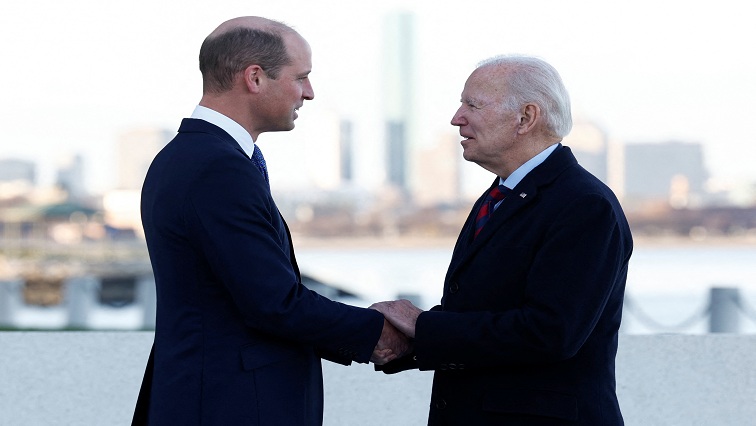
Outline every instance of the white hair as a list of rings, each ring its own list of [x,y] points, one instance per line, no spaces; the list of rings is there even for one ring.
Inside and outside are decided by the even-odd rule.
[[[554,67],[541,59],[535,57],[519,55],[500,55],[481,61],[476,68],[492,66],[504,66],[508,68],[506,83],[510,97],[504,101],[504,107],[514,110],[518,109],[523,105],[530,102],[537,104],[541,109],[547,128],[561,138],[565,137],[570,131],[572,127],[571,109],[569,95],[559,74]]]

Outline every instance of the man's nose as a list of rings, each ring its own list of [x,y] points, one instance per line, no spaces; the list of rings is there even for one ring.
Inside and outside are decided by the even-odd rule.
[[[306,82],[303,92],[303,98],[307,100],[313,100],[314,98],[314,90],[308,78]]]
[[[467,124],[467,122],[464,118],[461,112],[461,108],[457,110],[457,111],[454,115],[451,120],[451,124],[454,126],[462,126]]]

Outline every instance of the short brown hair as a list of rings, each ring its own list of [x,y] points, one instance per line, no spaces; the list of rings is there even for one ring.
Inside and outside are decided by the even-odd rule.
[[[285,42],[281,32],[240,27],[230,30],[218,35],[212,35],[206,38],[202,44],[199,56],[199,64],[203,79],[203,92],[208,93],[220,93],[230,90],[235,76],[249,66],[255,64],[259,65],[271,79],[277,79],[282,67],[290,64]]]

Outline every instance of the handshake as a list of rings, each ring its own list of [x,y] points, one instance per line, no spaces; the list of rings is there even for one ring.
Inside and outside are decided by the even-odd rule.
[[[408,354],[412,349],[412,341],[415,336],[415,325],[418,317],[423,311],[419,308],[413,305],[409,300],[401,300],[380,302],[372,305],[368,308],[381,312],[384,316],[384,326],[380,337],[371,357],[371,362],[378,365],[382,365]]]

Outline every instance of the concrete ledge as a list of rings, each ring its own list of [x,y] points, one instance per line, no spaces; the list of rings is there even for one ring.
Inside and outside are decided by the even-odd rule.
[[[0,425],[124,425],[129,424],[153,336],[152,332],[0,332]],[[756,414],[756,335],[654,335],[634,336],[622,335],[617,363],[618,394],[627,426],[663,425],[667,426],[716,425],[720,426],[753,424]],[[391,376],[375,373],[368,364],[345,367],[325,362],[324,367],[326,399],[325,425],[425,425],[432,373],[414,371]]]
[[[621,408],[628,426],[666,425],[695,426],[742,426],[756,423],[756,336],[718,334],[697,336],[679,335],[621,336],[617,364],[617,390]]]

